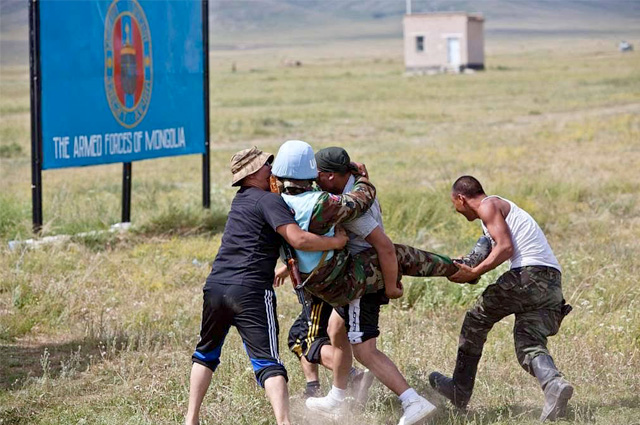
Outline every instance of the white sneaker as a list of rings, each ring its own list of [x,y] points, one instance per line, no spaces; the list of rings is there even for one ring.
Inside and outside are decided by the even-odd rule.
[[[402,404],[404,414],[400,419],[398,425],[412,425],[430,417],[436,412],[436,407],[423,397],[419,396],[408,400]]]
[[[357,406],[364,406],[368,400],[369,394],[369,390],[373,382],[375,377],[371,371],[367,369],[365,369],[362,374],[362,376],[358,376],[358,380],[354,383],[352,391],[355,402]]]
[[[344,415],[346,411],[347,404],[346,400],[340,401],[335,399],[330,394],[324,397],[311,397],[306,399],[305,404],[306,406],[311,412],[319,414],[327,418],[336,419]]]

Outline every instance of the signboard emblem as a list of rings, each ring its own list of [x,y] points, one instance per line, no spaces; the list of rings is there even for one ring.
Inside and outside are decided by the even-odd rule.
[[[152,88],[152,66],[151,35],[145,14],[139,3],[135,0],[114,0],[110,6],[105,21],[105,33],[104,37],[105,53],[105,90],[108,103],[115,119],[123,126],[127,128],[133,128],[141,122],[146,114],[150,103]]]

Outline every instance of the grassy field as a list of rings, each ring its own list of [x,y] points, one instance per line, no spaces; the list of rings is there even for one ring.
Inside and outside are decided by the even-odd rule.
[[[318,148],[343,145],[355,159],[365,162],[379,191],[387,229],[393,240],[452,255],[464,254],[481,232],[478,223],[469,224],[453,211],[447,196],[451,182],[462,173],[478,176],[489,193],[505,195],[530,212],[542,226],[564,269],[564,295],[575,309],[549,344],[557,363],[576,388],[568,420],[577,424],[640,424],[640,261],[640,54],[619,54],[611,40],[583,40],[575,43],[506,41],[489,49],[486,73],[405,78],[401,58],[392,52],[393,42],[365,46],[344,44],[338,53],[329,45],[310,52],[273,50],[223,51],[212,53],[211,100],[212,179],[213,209],[201,210],[200,159],[196,156],[137,162],[133,168],[132,231],[123,234],[101,233],[35,249],[8,250],[8,240],[30,238],[29,84],[26,67],[2,67],[0,80],[0,424],[179,424],[186,410],[190,358],[199,330],[202,285],[219,245],[226,212],[235,191],[229,185],[228,160],[233,152],[254,145],[274,153],[285,139],[300,138]],[[534,424],[540,412],[543,397],[535,380],[520,369],[513,354],[512,317],[496,325],[489,338],[468,415],[457,413],[429,388],[427,377],[432,370],[452,371],[462,313],[502,269],[487,274],[478,286],[459,286],[442,279],[406,279],[407,294],[384,309],[379,344],[398,365],[413,386],[441,407],[434,424]],[[48,235],[103,230],[120,220],[121,165],[44,171],[44,233]],[[257,385],[237,333],[231,332],[205,403],[202,424],[271,424],[271,409]],[[299,396],[305,384],[298,365],[283,343],[299,307],[288,288],[278,292],[282,355],[289,370],[294,419],[299,423],[317,423],[306,417]],[[365,412],[352,415],[348,423],[395,424],[402,411],[395,396],[377,384]],[[292,56],[304,63],[299,69],[282,66]],[[235,61],[239,72],[229,71]]]

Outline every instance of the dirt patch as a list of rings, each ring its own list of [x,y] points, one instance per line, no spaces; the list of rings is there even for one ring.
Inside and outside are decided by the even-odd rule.
[[[20,388],[24,382],[31,378],[41,377],[46,373],[51,377],[55,377],[63,373],[68,373],[72,371],[85,371],[93,355],[100,357],[97,341],[87,340],[75,340],[63,342],[58,342],[34,339],[29,339],[7,344],[0,344],[0,390],[10,390]]]

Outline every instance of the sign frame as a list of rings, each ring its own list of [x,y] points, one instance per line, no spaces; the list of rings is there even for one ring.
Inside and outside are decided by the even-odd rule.
[[[40,6],[41,0],[29,0],[29,49],[30,83],[31,139],[31,179],[33,232],[37,234],[41,232],[43,223],[42,196],[43,147],[42,142],[42,89],[40,23]],[[209,90],[209,45],[208,0],[201,0],[203,55],[204,140],[204,151],[202,155],[202,200],[204,208],[210,208],[210,119]],[[131,199],[132,162],[123,162],[122,195],[122,206],[121,223],[130,223]]]

